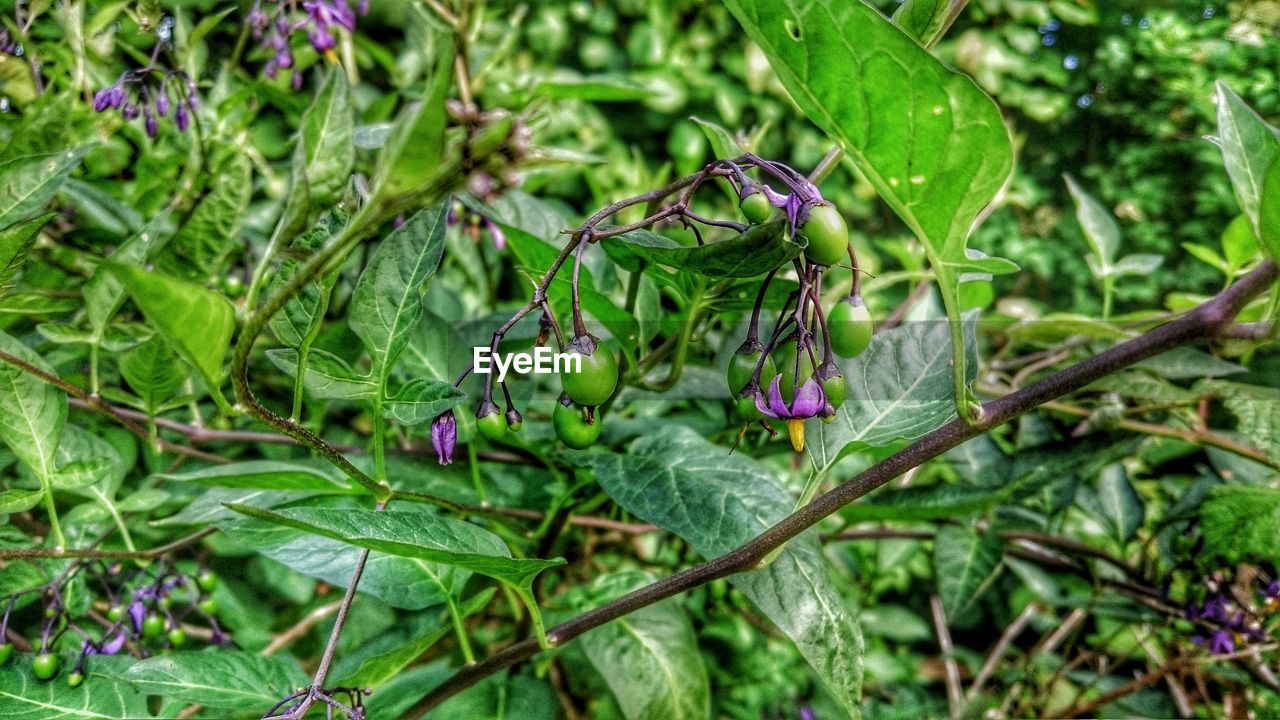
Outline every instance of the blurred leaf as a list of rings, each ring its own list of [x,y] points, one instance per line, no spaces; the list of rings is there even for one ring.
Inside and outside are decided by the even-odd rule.
[[[931,47],[943,36],[967,4],[962,0],[905,0],[892,15],[893,22],[909,35],[925,47]]]
[[[630,102],[649,99],[660,93],[655,89],[626,75],[593,75],[582,77],[558,76],[554,78],[539,80],[533,92],[538,95],[545,95],[552,99],[574,99],[595,102]]]
[[[235,327],[234,309],[226,299],[193,283],[146,271],[141,268],[108,260],[103,263],[122,283],[141,312],[162,337],[201,373],[212,393],[220,384],[224,368],[223,362]]]
[[[82,292],[84,298],[86,315],[96,335],[103,336],[111,318],[122,304],[126,295],[123,282],[106,266],[101,263],[91,278],[83,285]],[[124,264],[138,265],[143,263],[154,247],[158,246],[164,237],[161,231],[167,224],[167,216],[162,212],[146,226],[119,246],[108,258],[112,261]]]
[[[1218,395],[1227,409],[1238,418],[1237,431],[1246,437],[1250,444],[1261,450],[1270,458],[1280,458],[1280,389],[1215,380],[1198,383],[1195,390]]]
[[[640,269],[642,260],[672,267],[678,271],[697,273],[714,279],[758,277],[799,256],[806,247],[785,237],[786,220],[780,219],[762,225],[754,225],[732,238],[699,246],[685,246],[667,237],[645,230],[638,230],[601,241],[607,253],[625,269],[635,271]]]
[[[731,159],[743,155],[744,149],[730,131],[717,123],[696,117],[689,118],[701,127],[709,141],[717,158],[722,159]]]
[[[1117,277],[1127,275],[1134,275],[1143,276],[1152,274],[1163,264],[1164,258],[1154,254],[1134,253],[1121,258],[1111,267],[1111,274]]]
[[[627,720],[699,720],[710,717],[710,691],[707,673],[693,628],[681,605],[674,599],[669,598],[630,613],[583,635],[580,641],[587,658],[608,684]],[[597,577],[588,589],[595,606],[654,582],[654,578],[648,572],[613,572]]]
[[[443,254],[448,203],[441,203],[435,207],[422,210],[412,216],[378,245],[354,290],[348,321],[351,328],[363,342],[373,361],[373,374],[382,384],[406,343],[410,332],[422,313],[422,300],[427,283],[434,274]]]
[[[1140,362],[1136,367],[1155,373],[1160,376],[1172,380],[1181,380],[1220,377],[1242,373],[1248,371],[1243,366],[1219,358],[1199,350],[1187,347],[1179,347]]]
[[[61,191],[75,208],[78,217],[82,216],[106,230],[117,235],[126,236],[139,232],[145,224],[141,214],[127,203],[117,198],[97,185],[74,178],[68,178],[63,185]]]
[[[159,695],[171,701],[222,708],[268,707],[308,683],[308,679],[296,662],[285,656],[265,656],[244,652],[220,650],[215,652],[180,651],[141,660],[122,673],[110,677],[133,688],[144,695]]]
[[[160,250],[155,259],[155,267],[164,274],[201,284],[223,272],[224,261],[233,250],[243,246],[240,236],[240,229],[248,207],[252,189],[252,169],[248,158],[243,152],[231,151],[211,173],[210,187],[170,240]]]
[[[301,490],[323,493],[361,493],[361,488],[355,487],[335,476],[327,467],[321,468],[283,461],[261,460],[245,460],[182,473],[167,473],[157,476],[170,482],[189,483],[232,488],[258,488],[277,491],[286,490]]]
[[[9,515],[21,513],[34,507],[41,502],[42,490],[10,489],[0,490],[0,515]]]
[[[945,524],[937,533],[934,540],[933,561],[938,592],[948,617],[953,619],[966,610],[993,581],[1000,566],[1002,554],[1002,540],[993,533],[979,533],[968,527]]]
[[[1066,183],[1076,205],[1076,216],[1093,253],[1094,263],[1089,264],[1096,277],[1102,278],[1114,275],[1113,262],[1121,242],[1120,229],[1111,213],[1086,191],[1069,175],[1064,175]]]
[[[384,403],[384,416],[402,425],[409,426],[417,425],[429,421],[458,404],[466,398],[466,394],[450,383],[428,378],[418,378],[400,388],[394,397]]]
[[[67,415],[67,399],[64,392],[12,363],[0,361],[0,436],[18,459],[25,463],[43,481],[51,480],[56,470],[55,454]],[[52,374],[52,370],[38,354],[10,335],[0,332],[0,350],[41,371]]]
[[[1103,467],[1098,477],[1096,492],[1087,486],[1080,489],[1080,501],[1082,509],[1094,520],[1102,525],[1119,546],[1123,546],[1141,526],[1145,513],[1145,505],[1133,486],[1123,465],[1116,463]]]
[[[92,146],[86,145],[53,153],[18,157],[0,164],[0,228],[6,228],[39,212],[56,193],[71,171]]]
[[[375,194],[382,197],[403,195],[412,192],[433,177],[439,170],[444,151],[446,118],[444,103],[453,80],[453,46],[449,35],[437,34],[433,37],[437,41],[435,64],[422,99],[407,106],[396,120],[378,156],[374,182]]]
[[[1204,553],[1205,557],[1225,559],[1230,564],[1255,558],[1274,563],[1280,560],[1280,547],[1275,540],[1280,534],[1280,490],[1271,487],[1235,484],[1213,486],[1201,506],[1200,523],[1204,539]]]
[[[1270,255],[1276,258],[1279,248],[1266,244],[1271,239],[1264,236],[1261,228],[1264,185],[1269,171],[1280,159],[1280,131],[1269,125],[1221,80],[1216,83],[1218,102],[1218,142],[1221,148],[1226,169],[1231,180],[1240,208],[1249,219],[1254,235]]]
[[[1274,260],[1280,263],[1280,150],[1267,173],[1259,200],[1258,238],[1265,252]]]
[[[30,250],[34,245],[39,236],[39,232],[54,215],[50,213],[35,217],[25,221],[20,221],[0,231],[0,296],[4,295],[10,288],[8,284],[21,269]]]
[[[644,435],[631,445],[627,454],[601,452],[590,456],[599,483],[616,502],[634,515],[679,535],[705,558],[716,557],[755,537],[791,512],[794,501],[763,466],[753,460],[710,443],[688,428],[677,424],[664,424],[659,430]],[[857,717],[862,680],[863,641],[859,624],[829,580],[816,536],[810,532],[790,541],[772,563],[758,571],[729,578],[796,646],[846,712]]]

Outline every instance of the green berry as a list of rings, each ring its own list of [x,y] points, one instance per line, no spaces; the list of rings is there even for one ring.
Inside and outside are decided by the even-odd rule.
[[[85,677],[80,671],[74,671],[69,674],[67,680],[69,687],[75,688],[82,684],[85,678]]]
[[[602,415],[596,411],[588,422],[586,408],[575,402],[564,402],[567,398],[562,395],[562,400],[558,402],[553,413],[553,423],[557,436],[567,446],[574,449],[585,449],[594,444],[601,434],[602,424]]]
[[[799,229],[799,234],[809,242],[804,252],[806,257],[815,264],[826,266],[834,265],[847,255],[849,242],[849,234],[846,224],[839,212],[833,205],[822,203],[812,207],[809,217]]]
[[[731,358],[728,373],[728,383],[730,392],[735,395],[739,394],[747,384],[754,373],[762,351],[758,349],[753,350],[748,347],[747,349],[740,348]],[[766,357],[762,366],[759,383],[762,388],[766,388],[777,373],[775,363],[771,357]]]
[[[11,658],[14,652],[14,647],[11,643],[5,642],[0,644],[0,665],[4,664]]]
[[[573,358],[581,358],[581,367],[575,372],[573,368],[576,362],[568,366],[561,374],[562,388],[574,402],[584,406],[597,406],[607,401],[617,387],[618,377],[618,370],[615,358],[610,350],[594,338],[588,336],[584,338],[574,338],[569,355]],[[588,354],[583,348],[594,344],[594,349]]]
[[[197,606],[200,611],[206,615],[211,616],[217,615],[218,607],[217,601],[214,598],[210,597],[199,602]]]
[[[119,622],[122,618],[124,614],[124,608],[119,605],[113,605],[107,610],[106,617],[113,622]]]
[[[187,641],[187,632],[180,627],[175,627],[168,631],[167,638],[170,646],[177,648],[183,646]]]
[[[163,635],[165,630],[165,621],[161,616],[155,613],[152,613],[147,615],[143,622],[142,633],[143,637],[147,639],[156,639]]]
[[[772,216],[774,208],[763,192],[756,192],[743,198],[740,202],[740,209],[746,219],[753,224],[760,224],[765,222]]]
[[[42,652],[34,657],[32,661],[32,671],[36,678],[43,681],[49,680],[57,674],[58,668],[58,657],[52,653]]]
[[[494,407],[492,412],[482,417],[477,417],[476,422],[477,428],[481,436],[492,442],[496,442],[503,439],[507,431],[507,425],[500,412]]]
[[[851,358],[860,355],[870,343],[874,330],[874,325],[867,307],[861,297],[855,295],[840,301],[827,316],[827,325],[833,350],[842,357]]]
[[[211,592],[216,588],[218,581],[217,575],[212,570],[204,569],[196,576],[196,583],[199,589],[207,593]]]

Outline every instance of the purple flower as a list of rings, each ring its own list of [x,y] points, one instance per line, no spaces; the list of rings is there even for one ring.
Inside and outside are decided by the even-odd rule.
[[[336,42],[332,35],[326,28],[316,27],[308,31],[308,39],[317,52],[322,54],[332,50],[336,46]]]
[[[355,31],[356,17],[349,5],[347,0],[308,0],[303,3],[304,9],[318,28],[327,30],[330,25],[337,25],[349,31]]]
[[[135,600],[130,605],[128,609],[128,615],[135,631],[140,633],[146,614],[146,609],[142,600]]]
[[[118,653],[125,646],[126,636],[124,632],[120,631],[113,637],[105,641],[102,646],[100,652],[105,655],[113,655]]]
[[[431,427],[431,433],[433,448],[437,454],[439,463],[446,466],[451,464],[456,443],[456,421],[452,411],[448,411],[435,418]]]
[[[1214,630],[1210,635],[1208,643],[1209,652],[1213,654],[1229,654],[1234,652],[1235,646],[1231,633],[1225,630]]]
[[[177,127],[180,132],[184,132],[188,129],[190,118],[186,106],[182,104],[179,104],[176,109],[174,115],[174,120]]]
[[[124,88],[118,83],[101,90],[96,93],[94,97],[94,110],[101,113],[107,109],[118,109],[123,105],[126,99]]]
[[[151,138],[156,138],[158,134],[158,122],[155,116],[151,111],[149,106],[144,109],[145,121],[144,120],[146,134]]]
[[[161,89],[157,94],[155,104],[156,111],[160,117],[166,117],[170,107],[170,100],[167,91]]]
[[[813,710],[809,706],[805,706],[800,709],[800,720],[816,720],[816,716]]]
[[[758,392],[754,398],[758,410],[769,417],[786,421],[791,442],[796,452],[802,452],[804,448],[804,420],[818,415],[826,406],[826,400],[822,388],[812,377],[806,380],[795,392],[794,398],[790,404],[786,403],[781,392],[781,374],[773,378],[769,388],[767,404],[763,395]]]
[[[84,640],[82,643],[82,647],[81,652],[82,656],[93,655],[98,654],[99,650],[93,643],[88,640]]]
[[[484,221],[490,233],[491,238],[496,249],[503,250],[506,245],[506,238],[505,234],[500,227],[489,219],[485,217]]]

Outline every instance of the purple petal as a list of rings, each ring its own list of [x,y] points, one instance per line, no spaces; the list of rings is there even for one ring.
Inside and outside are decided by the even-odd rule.
[[[176,125],[180,132],[184,132],[188,129],[190,118],[187,109],[185,105],[179,104],[175,111],[174,117]]]
[[[506,247],[506,238],[505,234],[500,227],[487,218],[485,218],[485,223],[490,233],[495,249],[502,250]]]
[[[1216,630],[1211,633],[1208,644],[1210,653],[1217,654],[1229,654],[1235,652],[1235,646],[1234,641],[1230,633],[1224,630]]]
[[[101,649],[101,653],[105,655],[113,655],[118,653],[124,647],[126,638],[125,632],[121,631],[104,643]]]
[[[789,200],[791,196],[780,194],[767,185],[762,184],[762,190],[771,204],[778,208],[784,208]]]
[[[128,607],[128,614],[135,631],[140,633],[146,612],[144,603],[140,600],[136,600]]]
[[[334,48],[336,44],[336,42],[332,35],[325,29],[318,27],[308,30],[308,38],[314,49],[319,53],[323,53]]]
[[[803,383],[797,391],[791,407],[791,416],[797,418],[810,418],[820,413],[826,405],[825,397],[820,385],[811,377]]]
[[[433,447],[438,456],[438,460],[441,465],[448,465],[452,462],[454,450],[456,445],[456,421],[451,410],[437,417],[433,422],[431,430]]]
[[[771,382],[768,393],[768,400],[769,410],[761,410],[773,418],[782,419],[787,419],[791,417],[790,411],[781,393],[781,375],[776,375]]]

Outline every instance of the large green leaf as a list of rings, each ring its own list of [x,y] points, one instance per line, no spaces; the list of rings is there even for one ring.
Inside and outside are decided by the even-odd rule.
[[[1280,156],[1273,163],[1265,179],[1261,197],[1258,224],[1258,238],[1265,251],[1273,259],[1280,263]],[[1226,237],[1224,232],[1224,245]]]
[[[995,533],[979,533],[969,527],[948,525],[941,528],[935,537],[933,561],[938,592],[948,617],[954,618],[968,608],[993,579],[1000,566],[1002,542]]]
[[[8,290],[7,285],[22,267],[31,248],[35,244],[40,231],[53,215],[45,214],[27,220],[18,222],[0,231],[0,296]]]
[[[1269,171],[1280,159],[1280,130],[1268,124],[1222,81],[1218,81],[1216,86],[1218,98],[1218,142],[1222,150],[1225,167],[1230,178],[1241,210],[1248,219],[1255,236],[1261,242],[1264,238],[1260,225],[1265,182]],[[1280,256],[1280,247],[1264,245],[1264,250],[1274,257]]]
[[[258,488],[268,490],[301,490],[319,493],[357,493],[363,491],[342,479],[326,468],[316,467],[293,462],[265,460],[249,460],[213,466],[183,473],[168,473],[158,476],[170,482],[180,482],[231,488]]]
[[[221,708],[245,708],[268,707],[306,684],[308,679],[296,662],[284,656],[264,656],[251,653],[223,650],[215,652],[183,651],[157,656],[140,661],[112,678],[132,687],[144,695],[157,695],[171,701]]]
[[[350,99],[350,91],[345,72],[337,67],[328,72],[326,79],[303,117],[292,161],[290,188],[277,232],[288,238],[305,225],[314,212],[331,204],[343,189],[352,169],[354,158],[353,132],[354,120]]]
[[[233,250],[241,246],[240,229],[247,210],[252,190],[252,169],[249,159],[243,152],[232,151],[212,170],[209,188],[172,238],[160,251],[155,259],[156,268],[164,274],[200,283],[206,282],[211,276],[223,272],[224,261]]]
[[[7,362],[0,362],[0,436],[18,458],[32,469],[38,477],[44,480],[50,479],[56,471],[55,453],[67,415],[67,398],[61,390],[19,367]],[[0,350],[5,352],[34,367],[52,374],[51,370],[38,354],[10,335],[0,332]]]
[[[729,7],[751,39],[761,47],[786,89],[807,117],[844,149],[882,197],[924,244],[951,320],[960,323],[959,282],[970,261],[965,248],[972,226],[1006,181],[1012,169],[1012,144],[998,107],[967,77],[948,69],[872,7],[862,2],[835,0],[730,0]],[[967,358],[957,346],[952,358],[957,407],[967,407]],[[951,328],[958,345],[959,325]]]
[[[317,331],[324,318],[330,292],[340,273],[339,267],[319,280],[304,285],[270,321],[269,326],[281,342],[292,348],[298,348]],[[340,209],[320,219],[305,233],[299,236],[289,246],[301,252],[313,252],[323,247],[332,236],[344,227],[348,219],[348,214]],[[274,295],[292,278],[300,262],[294,259],[287,259],[282,263],[273,277],[268,295]]]
[[[671,598],[658,603],[644,607],[583,635],[580,641],[587,658],[608,684],[627,720],[701,720],[710,716],[710,691],[707,673],[691,623],[679,603]],[[653,575],[638,571],[625,571],[600,576],[585,590],[594,605],[602,604],[653,582]]]
[[[511,557],[509,550],[498,536],[471,523],[417,511],[381,511],[310,507],[286,508],[273,511],[246,506],[236,505],[231,508],[250,517],[300,530],[372,550],[466,569],[526,589],[537,574],[546,569],[562,565],[564,560],[519,559]]]
[[[136,266],[107,261],[103,264],[122,282],[129,295],[152,326],[189,362],[201,373],[212,392],[220,383],[224,368],[223,362],[235,325],[234,308],[226,299],[196,284],[145,270]]]
[[[847,398],[832,423],[809,423],[814,430],[807,448],[819,468],[828,469],[847,451],[859,447],[887,445],[899,440],[914,440],[955,417],[954,390],[952,379],[950,333],[945,320],[910,322],[875,335],[867,349],[857,358],[842,361],[841,370],[846,380]],[[976,372],[975,313],[965,319],[964,333],[971,372]]]
[[[1222,558],[1233,564],[1240,561],[1259,559],[1272,562],[1280,561],[1280,545],[1275,541],[1280,535],[1280,490],[1269,487],[1234,484],[1213,487],[1201,506],[1200,526],[1204,536],[1204,555],[1208,558]]]
[[[792,511],[795,501],[757,461],[712,444],[684,426],[668,425],[635,441],[627,454],[601,453],[590,456],[599,483],[612,498],[630,512],[680,536],[705,557],[714,557],[752,539]],[[733,576],[730,580],[794,642],[820,678],[849,714],[857,717],[862,679],[863,642],[859,624],[829,580],[817,538],[810,532],[789,542],[773,562],[759,571]]]
[[[685,246],[669,238],[649,231],[639,230],[602,241],[604,248],[620,265],[629,270],[639,270],[643,260],[714,278],[747,278],[762,275],[799,256],[805,247],[785,236],[786,221],[779,219],[765,224],[752,226],[746,231],[730,239],[698,246]]]
[[[52,153],[18,157],[0,164],[0,228],[6,228],[39,212],[55,194],[70,172],[91,147],[87,145]]]
[[[433,276],[442,257],[448,207],[446,202],[436,206],[419,211],[379,244],[358,282],[352,298],[349,319],[350,327],[363,342],[373,361],[375,377],[385,378],[406,344],[410,332],[422,313],[422,300],[428,280]]]
[[[402,195],[415,190],[434,176],[444,155],[446,118],[445,100],[452,83],[453,50],[449,38],[443,35],[435,35],[438,42],[435,65],[422,100],[411,104],[401,112],[378,156],[374,183],[375,193],[382,197]]]
[[[429,378],[418,378],[408,383],[399,390],[394,397],[386,401],[384,407],[384,416],[406,426],[418,425],[431,420],[458,404],[466,398],[466,394],[450,383]]]
[[[1280,389],[1216,380],[1197,383],[1196,390],[1217,394],[1222,400],[1224,405],[1237,419],[1237,430],[1252,444],[1272,458],[1280,458]]]
[[[126,294],[122,281],[105,266],[100,266],[93,276],[83,285],[82,292],[84,297],[86,315],[96,335],[102,337],[106,332],[108,322],[124,301]],[[163,230],[168,220],[163,213],[119,246],[109,257],[113,262],[136,265],[142,264],[152,251],[167,238]]]
[[[85,682],[73,689],[62,677],[51,681],[39,681],[32,674],[28,663],[19,658],[0,668],[0,716],[8,720],[117,720],[124,718],[139,720],[153,717],[147,706],[146,697],[104,675],[120,667],[127,659],[96,657],[89,660]]]

